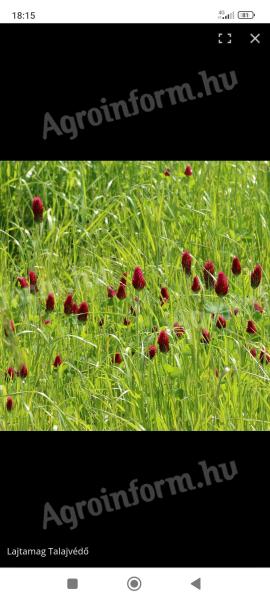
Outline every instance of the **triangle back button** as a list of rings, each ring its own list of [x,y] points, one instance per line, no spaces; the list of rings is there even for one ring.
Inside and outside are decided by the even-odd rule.
[[[199,590],[201,590],[201,578],[196,579],[195,581],[191,582],[191,585],[195,587]]]

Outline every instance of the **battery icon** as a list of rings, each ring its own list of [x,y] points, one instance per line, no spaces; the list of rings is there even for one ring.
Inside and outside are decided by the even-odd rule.
[[[255,17],[255,13],[252,11],[239,11],[238,14],[238,18],[241,19],[253,19]]]

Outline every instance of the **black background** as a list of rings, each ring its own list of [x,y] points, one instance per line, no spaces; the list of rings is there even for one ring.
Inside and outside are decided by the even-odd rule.
[[[0,25],[1,78],[0,155],[2,160],[124,159],[153,160],[239,159],[253,160],[269,158],[268,41],[268,25],[215,25],[19,25]],[[0,436],[1,466],[0,523],[0,566],[7,566],[195,566],[270,566],[264,541],[269,538],[268,466],[269,454],[269,433],[130,432],[94,433],[2,432]],[[235,460],[240,473],[234,480],[178,496],[86,520],[73,532],[66,526],[42,529],[43,505],[48,500],[55,509],[97,495],[102,485],[111,491],[125,489],[134,477],[144,483],[195,470],[199,459],[212,465]],[[45,143],[42,138],[44,112],[49,111],[55,119],[98,105],[102,96],[114,101],[127,98],[133,88],[145,93],[187,82],[192,83],[201,69],[214,76],[235,69],[240,83],[233,91],[98,127],[81,132],[77,140],[52,135]],[[90,555],[82,559],[75,558],[50,560],[32,559],[7,559],[6,547],[78,546],[90,546]],[[217,34],[221,31],[232,31],[232,45],[217,45]],[[250,44],[250,33],[262,32],[262,45]]]
[[[263,541],[269,538],[268,455],[269,434],[265,433],[241,432],[237,433],[217,432],[155,432],[29,433],[1,434],[2,458],[1,514],[0,518],[1,538],[1,566],[145,566],[175,567],[184,566],[232,566],[269,566],[269,559]],[[95,517],[88,516],[73,532],[65,525],[59,527],[51,523],[46,532],[42,528],[44,502],[50,502],[59,515],[59,507],[99,496],[101,486],[113,491],[127,489],[131,479],[138,478],[141,485],[186,472],[191,473],[194,482],[200,480],[197,462],[205,459],[208,466],[235,460],[238,468],[238,473],[233,480],[215,484],[211,486],[159,500]],[[6,557],[5,547],[60,547],[90,546],[89,557],[61,559],[22,558],[17,560]]]
[[[263,144],[267,142],[266,135],[269,107],[267,84],[269,42],[267,35],[268,25],[240,24],[221,24],[216,25],[69,25],[13,24],[0,26],[1,88],[0,158],[6,160],[68,159],[125,160],[129,159],[146,160],[152,159],[177,160],[185,156],[191,159],[264,159]],[[58,124],[61,117],[99,106],[103,96],[111,103],[127,99],[131,90],[138,89],[140,95],[184,83],[197,84],[198,72],[205,70],[209,76],[236,71],[239,84],[230,92],[217,94],[149,113],[94,127],[89,126],[72,142],[66,134],[59,137],[52,131],[45,142],[42,138],[45,112],[49,112]],[[232,32],[232,45],[218,44],[218,32]],[[261,33],[261,44],[250,44],[251,33]]]

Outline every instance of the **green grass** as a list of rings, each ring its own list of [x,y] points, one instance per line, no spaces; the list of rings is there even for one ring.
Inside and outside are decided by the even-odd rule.
[[[236,162],[194,162],[192,177],[182,176],[186,163],[138,162],[2,162],[0,166],[0,239],[1,285],[0,308],[2,322],[14,319],[17,334],[8,338],[2,333],[0,344],[0,429],[8,430],[257,430],[270,428],[270,365],[262,365],[248,353],[252,346],[270,348],[269,285],[270,263],[270,172],[268,163]],[[192,272],[202,277],[202,265],[210,257],[216,265],[216,272],[222,270],[230,277],[229,294],[221,302],[213,291],[205,290],[197,296],[190,291],[191,279],[184,275],[181,265],[181,252],[187,248],[193,256]],[[80,324],[76,316],[67,317],[63,311],[63,303],[68,292],[73,292],[76,303],[87,300],[90,310],[87,324]],[[170,329],[170,351],[166,354],[158,353],[152,361],[145,355],[148,345],[156,342],[157,334],[151,330],[155,327]],[[128,271],[128,298],[123,301],[107,299],[107,285],[116,287],[124,271]],[[39,292],[35,295],[17,288],[17,276],[26,276],[29,270],[37,271]],[[135,265],[141,265],[148,285],[139,295],[139,305],[134,300],[136,293],[130,283]],[[10,365],[18,368],[23,361],[27,364],[30,373],[25,380],[6,381],[5,372]],[[34,224],[31,206],[34,195],[41,196],[46,207],[42,225]],[[237,306],[239,314],[228,319],[226,330],[219,331],[211,317],[211,311],[223,311],[226,316]],[[44,325],[46,295],[51,291],[56,295],[56,307],[49,326]],[[263,267],[263,283],[254,291],[250,285],[250,272],[258,261]],[[230,272],[233,255],[239,255],[243,273],[237,278]],[[176,320],[186,328],[186,336],[178,341],[171,328]],[[160,307],[160,286],[168,286],[171,301]],[[254,337],[245,332],[248,318],[256,320],[258,332]],[[201,327],[210,328],[212,337],[209,345],[201,344]],[[253,305],[256,298],[266,310],[262,316],[254,312]],[[111,363],[114,352],[120,352],[124,360],[120,366]],[[14,398],[14,409],[9,413],[5,407],[8,394]],[[52,366],[56,354],[62,355],[63,363],[57,370]],[[130,314],[130,305],[140,306],[136,317]],[[171,169],[171,177],[162,176],[165,166]],[[124,316],[133,322],[127,327],[123,325]],[[102,328],[99,324],[101,318],[105,320]]]

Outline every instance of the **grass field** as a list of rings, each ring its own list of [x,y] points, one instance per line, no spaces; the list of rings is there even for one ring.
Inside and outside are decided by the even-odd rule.
[[[1,369],[0,382],[0,429],[5,430],[247,430],[270,429],[270,364],[260,354],[263,348],[270,349],[269,283],[270,267],[270,172],[268,163],[220,162],[191,162],[193,173],[190,177],[183,174],[187,163],[137,162],[2,162],[0,166],[0,248],[1,276],[0,309],[3,326],[0,344]],[[203,265],[209,258],[215,263],[215,278],[220,270],[229,277],[229,292],[222,297],[204,285]],[[63,305],[67,295],[72,293],[75,303],[87,302],[89,307],[88,320],[80,320],[77,314],[65,315]],[[124,272],[128,272],[125,299],[108,298],[108,285],[117,290]],[[32,200],[36,195],[42,199],[44,210],[42,222],[34,222]],[[140,265],[147,285],[139,291],[132,286],[133,270]],[[256,289],[251,287],[250,274],[257,262],[263,267],[262,281]],[[156,340],[161,329],[166,329],[169,336],[169,352],[161,352]],[[188,250],[192,256],[192,276],[185,275],[181,262],[183,250]],[[29,271],[34,271],[38,277],[36,286],[21,288],[18,277],[29,279]],[[232,275],[231,266],[234,255],[240,258],[242,270],[239,276]],[[194,275],[200,277],[201,289],[197,294],[191,291]],[[46,311],[46,300],[50,292],[55,298],[54,310]],[[175,321],[185,328],[185,332],[179,339],[173,330]],[[252,334],[246,331],[248,319],[255,321],[257,332]],[[218,328],[215,323],[221,313],[226,320],[226,328]],[[169,300],[161,302],[160,287],[168,288]],[[202,327],[210,332],[210,343],[202,343]],[[152,360],[148,354],[150,344],[158,348]],[[265,309],[262,314],[254,309],[254,301]],[[61,356],[60,366],[53,366],[56,356]],[[115,353],[120,353],[122,362],[115,362]],[[254,358],[250,353],[251,347],[258,351]],[[7,368],[13,369],[13,376],[7,376]],[[170,169],[170,175],[163,174],[165,168]],[[14,321],[15,334],[10,323]]]

